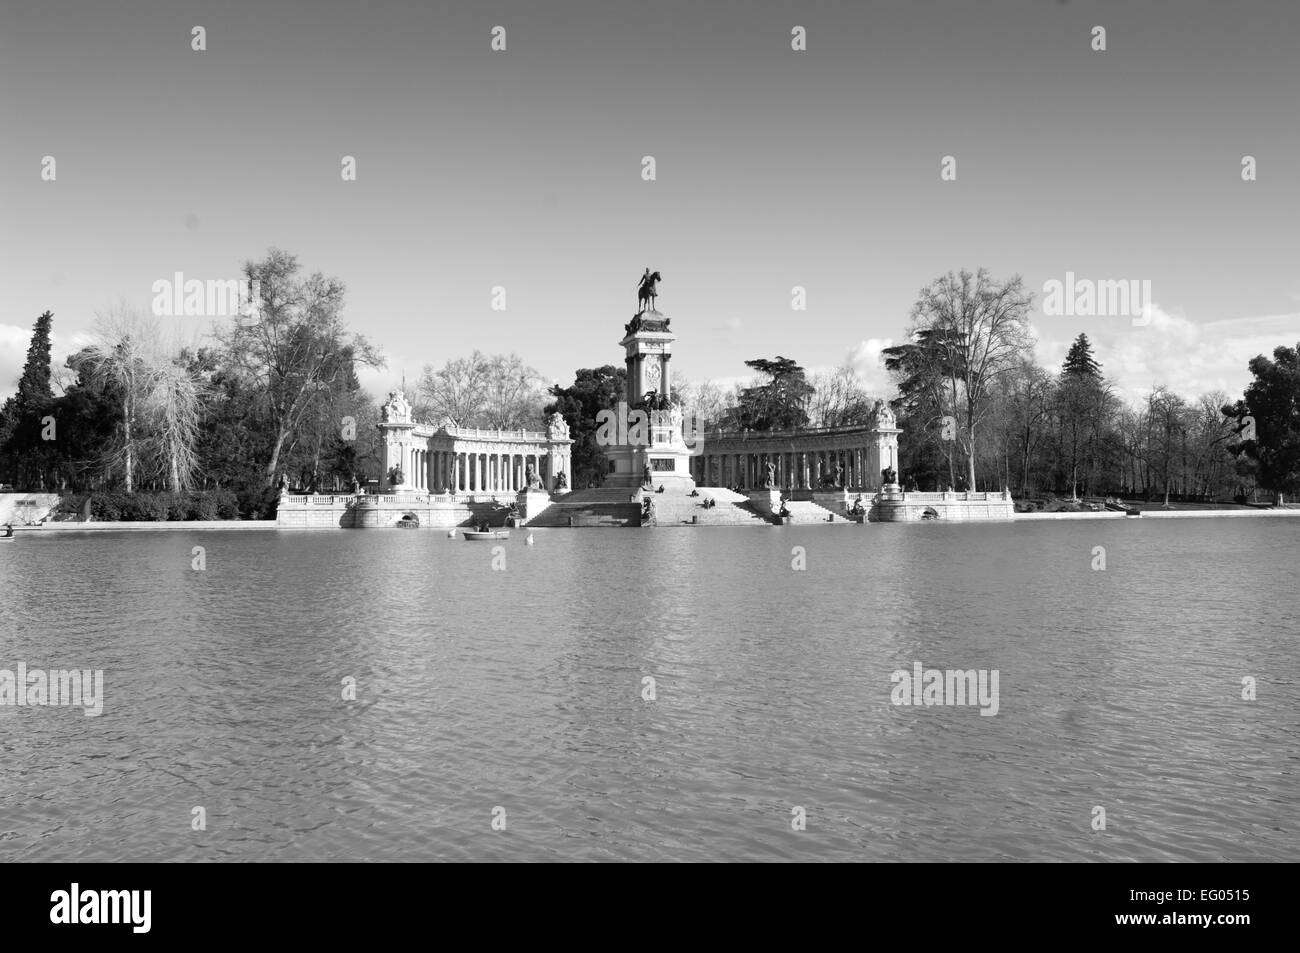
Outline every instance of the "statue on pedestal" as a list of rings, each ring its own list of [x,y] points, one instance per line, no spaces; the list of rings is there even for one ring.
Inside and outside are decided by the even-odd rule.
[[[555,440],[566,439],[570,439],[570,432],[569,427],[563,416],[559,412],[555,412],[550,417],[548,421],[548,439]]]
[[[390,486],[397,486],[402,484],[404,480],[404,474],[401,467],[394,465],[388,472],[388,477]]]
[[[776,489],[775,465],[769,461],[766,465],[766,477],[764,485],[765,489]]]
[[[641,485],[642,489],[653,489],[653,477],[650,465],[646,464],[643,468]]]
[[[561,472],[556,476],[555,485],[555,491],[564,491],[568,490],[568,486],[567,473]]]
[[[646,312],[657,313],[655,306],[657,295],[657,284],[662,278],[658,271],[653,272],[647,267],[639,283],[638,294],[639,315]]]
[[[388,395],[388,399],[381,409],[381,418],[383,422],[396,423],[411,423],[411,405],[400,390],[391,390]]]
[[[877,400],[874,405],[872,411],[875,428],[881,430],[894,429],[896,424],[896,419],[893,411],[883,400]]]
[[[528,490],[533,491],[540,491],[545,489],[534,465],[529,463],[526,469],[526,485]]]
[[[893,467],[887,467],[882,470],[882,481],[883,485],[893,485],[897,483],[897,474]]]

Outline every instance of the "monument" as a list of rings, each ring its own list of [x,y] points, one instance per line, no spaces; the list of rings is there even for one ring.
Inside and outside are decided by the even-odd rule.
[[[692,451],[686,444],[682,433],[683,413],[672,387],[671,366],[672,347],[675,337],[669,329],[670,319],[658,311],[656,306],[660,273],[646,268],[638,288],[639,311],[624,326],[625,333],[619,344],[624,347],[627,373],[627,387],[624,400],[630,414],[645,425],[626,428],[629,435],[646,435],[646,439],[629,439],[604,448],[610,468],[605,480],[605,486],[633,489],[663,486],[666,491],[689,493],[696,487],[690,471]]]

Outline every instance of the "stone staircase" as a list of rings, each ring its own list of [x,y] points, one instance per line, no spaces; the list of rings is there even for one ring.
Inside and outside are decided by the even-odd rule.
[[[787,502],[791,523],[844,523],[852,521],[847,517],[837,513],[813,501],[801,501],[796,500]]]
[[[539,514],[527,522],[528,527],[635,527],[640,525],[640,504],[629,501],[634,491],[629,489],[595,488],[574,491],[558,498]]]
[[[667,492],[654,495],[656,526],[707,525],[767,525],[768,521],[756,511],[746,496],[723,488],[698,487],[699,497]],[[708,496],[715,500],[716,506],[706,509],[701,505]]]

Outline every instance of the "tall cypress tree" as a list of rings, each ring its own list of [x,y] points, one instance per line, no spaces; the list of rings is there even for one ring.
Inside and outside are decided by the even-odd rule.
[[[46,311],[36,319],[23,372],[19,380],[17,393],[6,402],[0,421],[0,449],[5,453],[4,470],[17,473],[18,482],[39,480],[45,455],[41,443],[41,417],[53,403],[54,396],[51,385],[51,336],[52,312]]]

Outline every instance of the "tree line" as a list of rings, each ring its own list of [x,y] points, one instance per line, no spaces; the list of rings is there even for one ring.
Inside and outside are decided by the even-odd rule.
[[[175,346],[151,316],[122,306],[97,316],[90,343],[70,356],[58,372],[51,365],[52,313],[38,316],[17,392],[0,407],[0,482],[23,489],[119,495],[104,511],[122,511],[122,496],[151,493],[177,500],[220,492],[220,508],[251,518],[273,513],[280,480],[305,491],[340,491],[378,478],[382,463],[376,403],[358,382],[359,367],[384,367],[382,354],[342,320],[345,288],[341,280],[303,271],[294,255],[272,248],[263,259],[246,263],[243,272],[260,295],[256,310],[215,328],[199,347]],[[1134,404],[1122,400],[1085,334],[1078,335],[1059,370],[1036,364],[1027,319],[1033,302],[1018,276],[1001,282],[983,270],[944,274],[920,292],[904,342],[883,353],[897,393],[890,400],[902,429],[900,470],[908,487],[1010,489],[1019,497],[1053,494],[1214,500],[1300,493],[1300,344],[1251,360],[1252,383],[1238,400],[1216,391],[1190,400],[1161,385]],[[626,371],[621,365],[579,369],[571,386],[550,385],[520,357],[478,353],[424,368],[412,395],[417,419],[463,427],[541,429],[547,416],[559,411],[571,427],[576,486],[602,483],[607,465],[595,438],[597,415],[625,400]],[[673,397],[704,431],[769,431],[870,424],[874,400],[850,366],[812,375],[789,356],[746,360],[755,378],[726,390],[711,381],[677,380]]]

